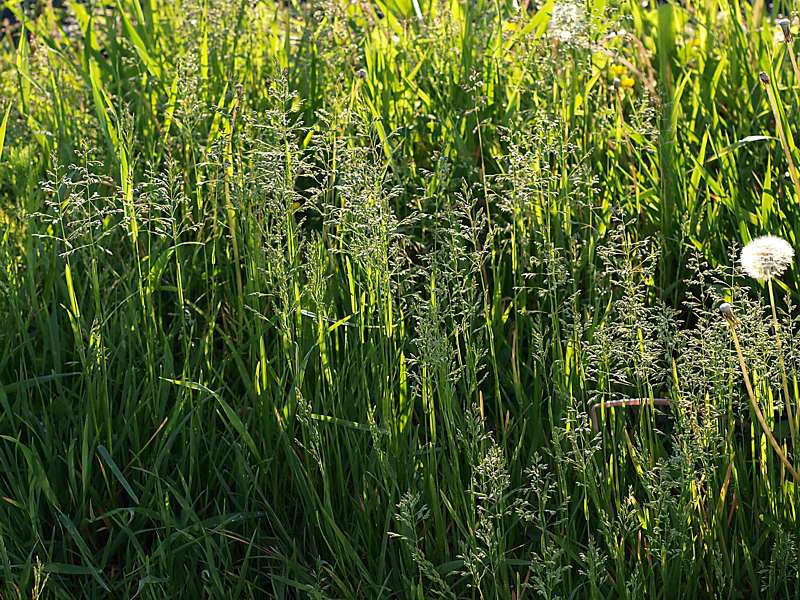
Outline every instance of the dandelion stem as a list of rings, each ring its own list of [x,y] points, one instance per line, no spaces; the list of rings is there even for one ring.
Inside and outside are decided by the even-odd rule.
[[[791,154],[791,150],[787,140],[786,132],[784,130],[778,109],[777,101],[774,94],[769,77],[763,70],[760,74],[760,79],[766,90],[769,103],[775,120],[776,128],[789,169],[789,173],[794,185],[799,201],[800,199],[800,180]]]
[[[776,341],[776,346],[778,354],[778,359],[781,375],[782,386],[790,427],[792,442],[792,447],[796,449],[797,437],[796,424],[794,418],[789,394],[785,363],[782,350],[782,343],[776,311],[772,281],[772,279],[768,279],[767,282],[769,293],[773,324],[773,328]]]
[[[735,327],[734,317],[726,315],[726,320],[729,326],[737,353],[740,367],[748,396],[757,419],[764,433],[778,456],[797,483],[800,483],[800,476],[786,457],[779,443],[775,438],[766,421],[762,412],[759,407],[755,397],[739,340]]]
[[[798,66],[793,46],[794,38],[791,32],[791,27],[788,19],[780,19],[778,23],[782,31],[786,48],[792,65],[795,77],[795,86],[800,85],[800,70]]]
[[[792,45],[787,43],[787,49],[789,54],[795,77],[795,86],[800,86],[800,67],[799,69],[795,53]]]

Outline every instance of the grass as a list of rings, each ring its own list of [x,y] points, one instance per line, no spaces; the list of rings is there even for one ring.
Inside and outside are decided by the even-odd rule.
[[[6,598],[799,598],[797,486],[757,422],[760,413],[790,465],[800,462],[786,415],[798,414],[800,347],[795,337],[800,271],[791,270],[769,288],[740,273],[737,249],[762,232],[782,236],[797,248],[800,214],[795,135],[800,83],[774,17],[792,7],[713,0],[646,6],[637,1],[546,2],[409,0],[274,2],[183,0],[118,0],[53,7],[6,2],[20,22],[0,40],[0,596]],[[749,386],[746,390],[729,322],[716,310],[731,301]]]

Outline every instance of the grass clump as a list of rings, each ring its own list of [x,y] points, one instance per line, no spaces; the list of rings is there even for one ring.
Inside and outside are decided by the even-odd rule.
[[[226,598],[797,598],[798,352],[796,310],[800,279],[791,266],[800,218],[792,112],[798,108],[795,16],[787,6],[707,0],[649,6],[638,2],[342,2],[335,0],[278,3],[120,0],[114,3],[4,3],[15,17],[0,42],[0,421],[0,598],[203,597]],[[783,255],[752,281],[752,244],[740,264],[736,249],[765,233],[782,238]]]

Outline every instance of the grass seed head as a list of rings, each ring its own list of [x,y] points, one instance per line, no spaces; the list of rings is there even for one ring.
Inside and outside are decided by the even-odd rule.
[[[761,281],[766,281],[783,273],[793,260],[794,251],[791,245],[785,240],[776,236],[768,235],[754,239],[742,249],[740,261],[743,269],[749,276]]]

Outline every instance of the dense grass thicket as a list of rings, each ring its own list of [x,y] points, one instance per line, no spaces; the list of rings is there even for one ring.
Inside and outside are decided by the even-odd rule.
[[[797,245],[800,230],[798,26],[787,3],[693,0],[678,5],[616,0],[118,0],[67,4],[6,2],[18,23],[6,23],[0,53],[0,598],[340,598],[345,599],[800,598],[800,489],[791,472],[800,466],[798,430],[800,269],[790,269],[768,287],[742,273],[737,253],[750,239],[769,232]]]

